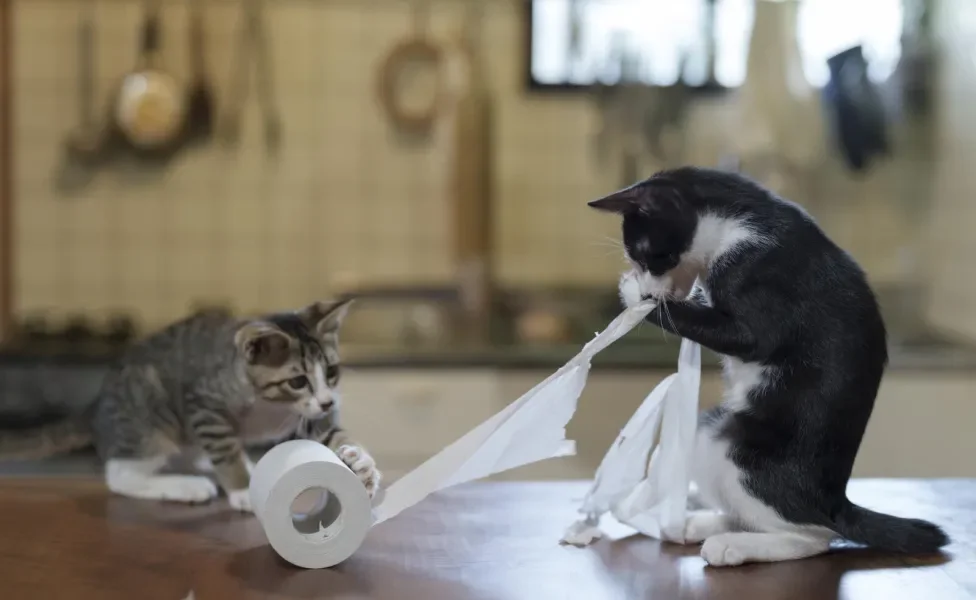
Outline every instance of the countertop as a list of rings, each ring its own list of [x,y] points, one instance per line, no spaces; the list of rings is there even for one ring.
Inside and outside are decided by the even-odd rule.
[[[389,341],[381,343],[363,343],[348,339],[342,339],[340,351],[344,365],[354,368],[480,368],[554,370],[576,355],[589,338],[581,338],[559,343],[527,343],[515,341],[458,342],[426,343]],[[914,332],[910,335],[900,335],[896,328],[890,336],[890,369],[957,370],[976,370],[976,346],[955,342],[928,331]],[[121,348],[102,345],[84,345],[51,344],[44,346],[0,346],[0,372],[28,368],[103,369],[121,353]],[[592,362],[595,369],[674,369],[681,341],[676,337],[648,327],[624,337],[597,355]],[[719,368],[720,363],[716,355],[706,349],[702,355],[703,369]]]
[[[943,526],[954,540],[944,555],[905,557],[840,545],[829,554],[804,560],[729,568],[707,568],[696,547],[669,544],[642,537],[601,540],[584,549],[557,544],[587,488],[587,482],[472,483],[439,492],[395,518],[373,529],[360,549],[347,561],[332,569],[304,570],[288,565],[271,550],[256,517],[230,511],[223,499],[202,507],[133,500],[109,495],[100,481],[87,477],[38,479],[0,478],[0,575],[5,597],[86,600],[224,600],[294,600],[319,598],[417,600],[660,599],[838,600],[970,599],[976,592],[976,480],[854,480],[848,490],[853,500],[875,509],[932,520]]]
[[[565,363],[579,352],[585,341],[574,343],[531,344],[511,343],[455,344],[358,344],[354,342],[343,342],[340,350],[344,366],[358,369],[391,368],[452,368],[537,369],[554,370]],[[897,370],[976,370],[976,347],[945,342],[929,344],[906,344],[892,343],[890,347],[890,368]],[[0,372],[34,368],[59,368],[103,371],[119,353],[107,350],[63,349],[42,352],[35,349],[0,348]],[[593,361],[594,369],[673,369],[677,361],[679,342],[674,336],[658,341],[619,341],[596,356]],[[716,355],[705,349],[702,359],[704,369],[718,368],[720,363]]]
[[[411,307],[419,301],[408,294],[405,298],[380,299],[367,297],[357,299],[357,308],[344,325],[340,351],[344,365],[360,369],[383,368],[474,368],[554,370],[576,355],[585,343],[606,326],[619,312],[617,297],[602,290],[574,290],[549,291],[565,307],[569,326],[562,342],[530,343],[519,340],[515,316],[517,310],[500,310],[491,317],[486,340],[474,342],[458,341],[464,336],[448,327],[426,341],[406,333],[403,328]],[[897,370],[976,370],[976,346],[949,339],[928,327],[922,318],[917,290],[897,288],[879,288],[878,297],[889,333],[890,368]],[[10,343],[0,348],[0,377],[25,369],[39,368],[77,369],[83,372],[102,369],[123,351],[118,344],[50,341]],[[594,369],[673,369],[676,364],[680,340],[651,324],[644,323],[595,357],[593,364]],[[708,370],[720,366],[716,356],[707,350],[703,354],[703,367]],[[519,301],[531,305],[525,297]]]

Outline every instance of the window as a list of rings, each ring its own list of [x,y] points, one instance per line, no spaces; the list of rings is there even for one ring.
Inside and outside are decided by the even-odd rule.
[[[535,88],[576,88],[600,83],[612,85],[627,77],[654,86],[672,85],[680,78],[689,85],[698,86],[709,80],[709,38],[713,39],[714,51],[711,79],[723,87],[738,87],[745,79],[754,8],[753,0],[715,0],[713,24],[710,28],[708,0],[534,0],[529,3],[530,53],[528,63],[530,84]],[[821,86],[827,79],[826,58],[860,42],[870,63],[872,78],[882,81],[892,73],[900,57],[903,20],[902,0],[804,0],[798,9],[797,36],[805,73],[811,84]]]

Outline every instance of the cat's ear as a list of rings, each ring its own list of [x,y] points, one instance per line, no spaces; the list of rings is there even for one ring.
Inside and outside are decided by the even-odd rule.
[[[644,188],[642,181],[626,188],[619,190],[601,198],[588,202],[588,206],[605,212],[609,212],[617,214],[623,214],[644,208],[646,210],[653,203],[649,195]]]
[[[302,310],[302,318],[319,336],[323,337],[337,332],[346,316],[354,299],[349,298],[335,302],[316,302]]]
[[[669,181],[655,177],[639,182],[599,199],[588,202],[588,206],[604,211],[622,215],[639,211],[644,214],[651,215],[668,208],[681,206],[681,197],[676,189]]]
[[[237,347],[249,364],[277,367],[285,363],[289,358],[291,346],[291,340],[289,336],[269,323],[257,321],[245,324],[236,332],[234,340]]]

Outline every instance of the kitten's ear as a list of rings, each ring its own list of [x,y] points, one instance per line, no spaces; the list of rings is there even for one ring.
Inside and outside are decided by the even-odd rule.
[[[337,333],[354,299],[349,298],[332,303],[326,302],[317,302],[302,310],[302,319],[320,336]]]
[[[237,347],[249,364],[277,367],[285,363],[290,355],[291,340],[289,336],[269,323],[258,321],[246,323],[236,332],[234,340]]]
[[[640,182],[599,199],[588,202],[588,206],[606,212],[611,212],[617,214],[623,214],[638,209],[642,208],[645,203],[649,201],[649,196],[645,201],[646,194],[642,188],[642,182]]]

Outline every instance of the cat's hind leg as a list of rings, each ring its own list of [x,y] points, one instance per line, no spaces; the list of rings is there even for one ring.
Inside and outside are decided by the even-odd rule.
[[[719,499],[722,512],[728,516],[724,522],[727,526],[734,523],[735,529],[706,531],[713,523],[702,516],[697,523],[690,520],[686,528],[697,525],[705,535],[701,555],[710,566],[734,566],[752,562],[774,562],[800,559],[827,552],[834,534],[825,528],[801,525],[787,521],[775,508],[742,483],[747,478],[730,459],[724,442],[712,440],[710,492]],[[789,494],[786,488],[768,494]]]
[[[208,501],[217,495],[217,488],[207,477],[196,476],[160,474],[160,470],[175,456],[181,453],[181,425],[172,401],[154,367],[142,365],[128,365],[117,371],[110,372],[106,377],[96,405],[92,423],[96,448],[105,462],[104,470],[107,486],[113,493],[134,498],[196,503]]]
[[[758,497],[754,487],[747,488],[743,482],[749,480],[755,483],[763,474],[752,473],[747,477],[731,459],[729,442],[715,435],[712,428],[700,426],[696,440],[694,463],[694,476],[705,504],[722,512],[712,514],[692,512],[686,524],[686,536],[688,543],[693,543],[695,538],[704,538],[701,555],[711,566],[732,566],[752,562],[775,562],[809,557],[826,552],[835,534],[824,528],[800,525],[788,521],[766,501]],[[790,494],[789,477],[779,477],[779,488],[768,483],[759,487],[767,491],[764,498]],[[796,493],[791,497],[802,498],[802,494]]]
[[[731,532],[711,536],[706,539],[702,547],[701,556],[711,566],[735,566],[753,562],[778,562],[805,558],[828,552],[831,538],[822,535],[792,532],[762,533],[740,532]]]
[[[161,475],[157,472],[165,465],[168,458],[165,454],[156,457],[137,459],[110,459],[106,461],[105,472],[107,486],[114,493],[133,498],[193,503],[203,503],[215,498],[218,492],[216,485],[208,477],[184,475]]]

